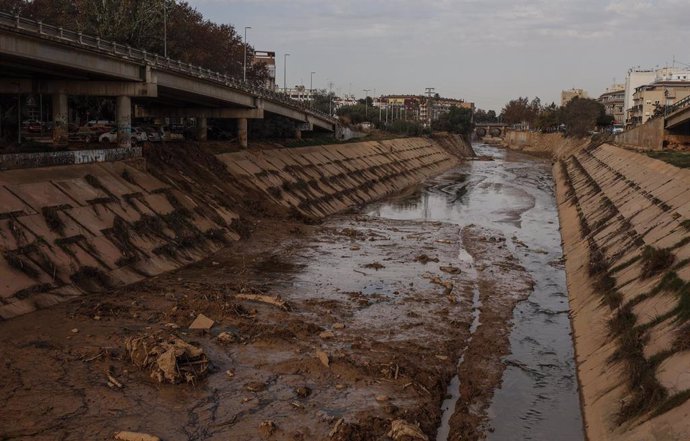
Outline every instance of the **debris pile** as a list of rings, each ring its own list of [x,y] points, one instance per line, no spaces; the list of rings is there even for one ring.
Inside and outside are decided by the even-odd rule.
[[[391,425],[391,429],[387,435],[389,437],[396,441],[429,441],[428,437],[424,434],[418,426],[409,423],[403,420],[394,420]]]
[[[193,383],[202,378],[208,373],[210,362],[203,349],[192,345],[173,335],[162,337],[149,335],[141,337],[128,337],[125,341],[125,348],[134,366],[151,371],[151,377],[161,383],[168,383],[177,384],[182,382]]]

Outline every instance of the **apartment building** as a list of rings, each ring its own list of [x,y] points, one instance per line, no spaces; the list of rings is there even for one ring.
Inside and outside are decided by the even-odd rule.
[[[624,110],[625,90],[625,84],[615,84],[605,90],[605,92],[597,99],[604,106],[606,114],[612,116],[614,119],[614,124],[619,125],[625,124],[626,115]]]
[[[655,115],[655,112],[662,112],[665,106],[669,106],[686,97],[690,96],[690,81],[657,81],[650,84],[639,86],[633,95],[633,105],[627,112],[627,117],[626,124],[628,127],[643,124]]]

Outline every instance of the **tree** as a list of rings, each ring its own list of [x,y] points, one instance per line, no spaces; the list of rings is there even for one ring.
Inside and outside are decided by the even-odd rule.
[[[584,137],[600,123],[607,120],[604,106],[594,99],[575,97],[563,108],[563,121],[566,126],[566,134],[569,136]]]
[[[328,114],[333,110],[332,101],[337,98],[334,92],[328,92],[324,89],[315,91],[312,95],[312,108],[318,111]]]
[[[509,101],[503,109],[501,113],[501,121],[510,124],[517,124],[526,123],[530,125],[534,124],[541,108],[540,102],[539,98],[535,98],[530,102],[528,97],[519,97],[519,98]]]
[[[550,132],[557,131],[563,122],[563,113],[561,108],[552,103],[551,105],[542,108],[536,120],[536,127],[544,132]]]
[[[432,122],[432,129],[439,131],[445,131],[465,135],[469,135],[472,131],[474,127],[472,120],[472,110],[467,108],[460,108],[456,106],[451,106],[448,112],[441,114],[437,120]]]
[[[498,121],[495,110],[484,111],[483,109],[476,109],[474,116],[474,121],[477,123],[494,123]]]

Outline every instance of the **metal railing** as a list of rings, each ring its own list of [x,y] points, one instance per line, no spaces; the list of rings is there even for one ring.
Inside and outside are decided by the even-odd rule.
[[[227,74],[217,72],[198,66],[146,51],[71,30],[46,24],[41,21],[37,21],[0,11],[0,26],[10,30],[28,33],[53,41],[98,51],[107,55],[142,63],[160,69],[181,73],[197,78],[217,83],[233,89],[238,90],[269,101],[277,102],[320,118],[334,124],[338,121],[328,114],[310,108],[301,102],[290,99],[284,94],[251,83]]]
[[[666,115],[667,116],[679,110],[687,107],[690,106],[690,96],[688,96],[671,105],[667,107],[666,112],[665,111]]]

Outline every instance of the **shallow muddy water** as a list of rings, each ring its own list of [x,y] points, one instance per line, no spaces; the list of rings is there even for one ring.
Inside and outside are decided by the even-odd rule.
[[[468,162],[425,184],[424,188],[406,198],[380,204],[369,211],[370,216],[399,220],[438,221],[462,226],[475,225],[499,232],[508,239],[506,245],[530,274],[535,284],[533,292],[526,301],[520,303],[514,312],[514,325],[510,338],[511,354],[503,360],[507,367],[504,373],[502,386],[495,394],[489,410],[490,428],[487,438],[494,441],[513,440],[584,440],[568,310],[568,304],[557,211],[549,162],[495,147],[480,144],[474,146],[477,154],[492,156],[495,160]],[[455,406],[457,388],[463,378],[455,378],[450,386],[450,398],[444,402],[444,417],[437,440],[447,439],[447,421]]]

